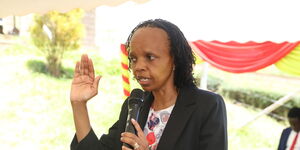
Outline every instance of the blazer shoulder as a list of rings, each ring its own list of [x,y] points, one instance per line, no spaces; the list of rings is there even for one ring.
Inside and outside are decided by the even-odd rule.
[[[292,131],[293,130],[289,127],[284,129],[283,128],[283,133],[288,133]]]
[[[216,93],[209,91],[200,89],[196,87],[192,88],[191,88],[188,90],[192,93],[189,94],[195,99],[196,99],[196,102],[202,101],[203,102],[217,103],[221,101],[223,102],[224,101],[222,96]]]

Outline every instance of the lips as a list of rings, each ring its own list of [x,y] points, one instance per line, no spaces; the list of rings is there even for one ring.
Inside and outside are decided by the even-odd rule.
[[[139,83],[139,84],[144,85],[149,84],[150,80],[150,78],[145,77],[141,76],[137,76],[136,78]]]
[[[142,79],[138,79],[138,81],[145,82],[149,81],[149,79],[147,78],[140,78]]]

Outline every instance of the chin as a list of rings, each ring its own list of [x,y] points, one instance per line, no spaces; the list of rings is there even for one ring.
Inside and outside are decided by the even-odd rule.
[[[153,87],[152,89],[149,85],[141,85],[141,86],[144,91],[148,91],[149,92],[153,91]]]
[[[143,90],[146,91],[151,92],[152,90],[151,89],[142,87]]]

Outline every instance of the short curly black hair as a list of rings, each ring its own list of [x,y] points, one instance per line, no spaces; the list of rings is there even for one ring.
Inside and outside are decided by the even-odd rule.
[[[290,109],[288,113],[288,118],[296,118],[300,119],[300,108],[296,107],[294,107]]]
[[[150,27],[159,28],[165,31],[167,34],[169,38],[170,44],[170,54],[173,58],[175,66],[174,81],[176,87],[179,88],[185,87],[196,86],[195,82],[195,78],[193,76],[193,67],[195,64],[195,58],[193,54],[192,50],[189,44],[184,35],[178,27],[174,24],[168,21],[161,19],[152,19],[140,23],[132,30],[126,42],[126,48],[129,54],[130,50],[130,44],[133,34],[139,29],[145,27]],[[131,66],[131,63],[129,59],[129,66]]]

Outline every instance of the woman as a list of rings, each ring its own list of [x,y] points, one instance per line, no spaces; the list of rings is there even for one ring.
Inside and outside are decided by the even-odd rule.
[[[227,150],[227,124],[225,104],[221,96],[210,92],[201,90],[196,87],[192,73],[195,62],[191,48],[188,43],[183,34],[177,26],[167,21],[160,19],[156,19],[143,22],[133,29],[127,40],[126,45],[129,55],[130,66],[137,81],[145,91],[144,95],[144,103],[137,121],[132,120],[133,125],[137,131],[137,135],[123,131],[125,130],[127,115],[127,99],[123,104],[119,119],[109,130],[108,135],[102,135],[99,141],[90,125],[87,111],[86,102],[97,94],[97,89],[100,77],[94,77],[94,70],[92,60],[89,59],[87,55],[83,55],[80,62],[77,63],[71,89],[71,101],[76,130],[76,134],[71,145],[71,150],[77,150],[81,149],[88,150],[131,150],[121,144],[126,143],[138,150]]]

